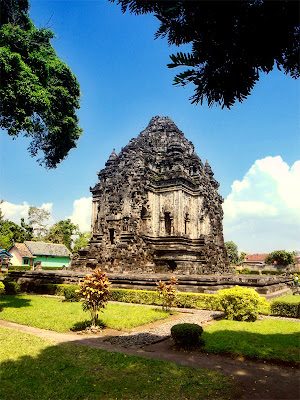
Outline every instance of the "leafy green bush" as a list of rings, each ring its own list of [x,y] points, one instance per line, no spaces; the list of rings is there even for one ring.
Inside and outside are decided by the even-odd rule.
[[[21,292],[21,286],[17,282],[9,281],[4,281],[5,289],[5,293],[9,295],[13,295],[17,294]]]
[[[3,282],[0,282],[0,294],[3,294],[5,291],[5,286]]]
[[[61,267],[57,267],[53,266],[55,267],[42,267],[42,270],[60,270],[63,268]]]
[[[171,335],[177,346],[188,349],[204,346],[204,341],[201,337],[203,332],[203,328],[196,324],[186,323],[182,323],[184,324],[180,324],[174,325],[171,329]]]
[[[272,315],[279,316],[296,318],[300,318],[300,296],[285,296],[287,297],[283,298],[276,299],[272,301],[270,306],[271,312]]]
[[[62,285],[63,287],[63,294],[65,297],[65,301],[73,302],[81,300],[80,299],[80,297],[78,295],[78,290],[81,288],[77,285]]]
[[[9,265],[8,268],[9,271],[27,271],[32,269],[32,267],[28,265],[24,265],[18,266]]]
[[[253,289],[247,288],[243,288],[239,286],[235,286],[234,288],[221,290],[218,293],[220,304],[224,310],[224,315],[225,319],[240,321],[256,321],[259,311],[259,307],[265,300],[261,298],[257,292]]]

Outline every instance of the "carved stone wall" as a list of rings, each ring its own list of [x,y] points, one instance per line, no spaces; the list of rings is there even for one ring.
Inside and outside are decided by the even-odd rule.
[[[79,259],[72,261],[71,268],[77,270],[84,268],[91,269],[100,267],[109,272],[165,272],[170,270],[183,274],[195,274],[219,272],[231,272],[224,244],[222,228],[222,199],[218,192],[219,183],[214,179],[211,168],[207,161],[204,165],[194,151],[194,145],[187,140],[171,119],[167,117],[154,117],[144,131],[117,154],[113,151],[103,170],[98,173],[98,183],[91,190],[93,196],[92,219],[92,236],[88,248],[81,251]]]

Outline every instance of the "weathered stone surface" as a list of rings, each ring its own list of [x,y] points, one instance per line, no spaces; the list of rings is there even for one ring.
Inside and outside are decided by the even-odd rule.
[[[89,246],[81,251],[78,259],[72,261],[71,270],[90,270],[100,267],[107,272],[120,273],[138,273],[169,272],[184,274],[204,274],[232,272],[227,259],[222,230],[222,199],[218,192],[219,183],[214,179],[212,169],[206,160],[205,166],[194,151],[194,145],[187,140],[171,119],[167,117],[154,117],[144,131],[117,154],[113,151],[103,170],[98,173],[98,183],[91,190],[93,196],[92,221],[92,235]]]
[[[235,286],[248,287],[254,288],[262,297],[271,298],[283,294],[290,290],[290,286],[293,282],[293,278],[286,276],[270,276],[266,275],[262,276],[225,274],[213,274],[209,275],[177,275],[178,283],[177,288],[179,292],[217,294],[218,290]],[[77,284],[84,279],[86,272],[78,271],[10,271],[9,275],[10,279],[20,283],[22,290],[34,290],[29,287],[36,287],[42,284]],[[108,273],[107,276],[112,284],[112,288],[136,289],[149,290],[156,290],[158,280],[168,281],[170,277],[168,273],[163,274],[155,273],[150,274],[132,273],[125,274],[115,273]]]

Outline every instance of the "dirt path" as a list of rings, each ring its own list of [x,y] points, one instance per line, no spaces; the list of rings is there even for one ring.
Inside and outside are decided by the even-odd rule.
[[[221,355],[209,355],[205,353],[194,351],[190,352],[184,351],[174,350],[173,343],[171,338],[149,345],[139,346],[123,347],[116,344],[112,344],[108,341],[108,337],[120,335],[120,332],[112,330],[105,330],[103,333],[94,335],[79,335],[76,333],[59,333],[51,331],[22,325],[0,320],[0,326],[7,327],[38,336],[45,339],[60,343],[65,342],[71,342],[96,348],[133,355],[143,356],[156,359],[168,361],[192,367],[200,367],[215,370],[227,375],[235,376],[239,381],[243,391],[243,399],[248,400],[300,400],[299,370],[292,367],[273,365],[275,364],[257,362],[246,360],[242,358],[235,359]]]

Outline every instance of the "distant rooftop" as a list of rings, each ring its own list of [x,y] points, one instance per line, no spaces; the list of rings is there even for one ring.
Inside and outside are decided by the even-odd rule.
[[[24,241],[25,244],[32,254],[37,255],[57,256],[64,257],[68,257],[72,255],[65,245],[61,244],[58,244],[46,243],[42,241],[37,242],[29,241]]]

